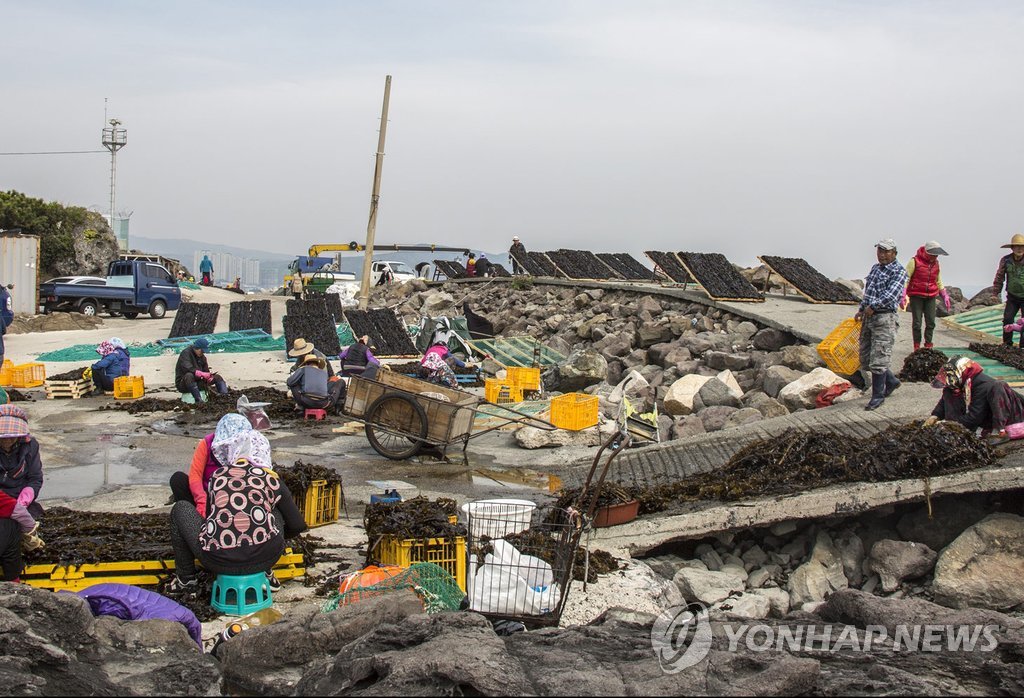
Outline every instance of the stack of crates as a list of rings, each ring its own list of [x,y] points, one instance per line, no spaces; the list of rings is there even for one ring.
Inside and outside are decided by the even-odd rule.
[[[315,480],[310,485],[302,499],[295,502],[308,527],[312,528],[336,522],[339,516],[343,495],[341,482],[329,486],[326,480]]]
[[[830,370],[838,374],[850,375],[854,373],[860,368],[859,345],[859,340],[862,323],[854,318],[844,320],[821,342],[817,346],[817,351]]]
[[[118,400],[132,399],[136,399],[144,396],[145,392],[144,380],[144,376],[122,376],[114,379],[114,398]]]
[[[520,367],[507,367],[507,380],[519,388],[524,392],[541,390],[541,385],[540,368]]]
[[[413,563],[426,562],[435,564],[446,570],[456,581],[462,591],[466,593],[466,540],[464,536],[451,538],[401,539],[392,535],[383,535],[377,547],[377,555],[382,565],[391,565],[407,568]]]
[[[44,385],[46,378],[45,367],[44,363],[28,363],[14,366],[11,361],[5,360],[0,371],[0,386],[18,388],[32,388]]]
[[[509,379],[502,380],[494,378],[489,378],[485,380],[485,399],[494,404],[511,404],[523,401],[523,389],[515,384]]]
[[[581,393],[570,393],[556,397],[551,400],[550,421],[553,425],[561,429],[572,430],[581,430],[598,425],[598,416],[599,398],[595,395],[588,395]]]

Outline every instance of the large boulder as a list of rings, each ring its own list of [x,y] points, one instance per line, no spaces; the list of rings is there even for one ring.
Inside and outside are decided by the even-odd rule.
[[[740,410],[736,407],[724,405],[714,406],[704,408],[698,413],[706,432],[720,431],[724,428],[732,415]]]
[[[698,395],[702,404],[707,407],[718,406],[740,407],[740,401],[726,385],[716,377],[709,380],[703,384],[698,392]]]
[[[826,368],[819,367],[814,369],[808,374],[785,386],[778,394],[779,401],[791,411],[802,407],[809,409],[814,408],[817,395],[823,390],[837,384],[847,382],[846,380]]]
[[[930,506],[923,504],[902,516],[895,527],[903,540],[922,543],[936,551],[940,551],[952,542],[970,526],[978,522],[991,512],[991,505],[987,503],[985,496],[958,495],[954,496],[934,498]]]
[[[903,541],[881,540],[872,545],[866,564],[868,570],[878,574],[881,582],[883,591],[892,592],[899,588],[901,582],[907,579],[916,579],[929,573],[935,565],[937,553],[923,544]]]
[[[941,604],[957,608],[972,606],[1001,610],[1013,609],[1024,603],[1024,536],[1024,518],[1010,513],[997,513],[989,516],[966,530],[941,552],[935,567],[933,587],[934,599]]]
[[[688,602],[699,601],[706,604],[713,604],[723,600],[735,592],[741,592],[745,589],[746,575],[730,572],[702,570],[695,567],[685,567],[678,570],[673,579],[683,596]]]
[[[694,408],[694,399],[704,384],[712,377],[689,374],[678,379],[670,386],[663,400],[663,409],[665,413],[675,416],[691,414]]]
[[[849,587],[844,571],[842,559],[829,535],[824,532],[819,532],[809,560],[798,567],[790,576],[787,587],[790,593],[791,606],[797,608],[806,603],[820,602],[835,590]]]
[[[738,371],[748,368],[751,364],[751,358],[749,354],[745,353],[730,353],[712,350],[705,353],[703,359],[706,365],[717,370],[727,370]]]
[[[789,415],[789,411],[782,403],[760,391],[754,390],[744,395],[741,400],[741,404],[746,407],[751,407],[758,410],[765,419]]]
[[[572,352],[565,361],[556,365],[551,373],[553,381],[549,384],[545,379],[545,386],[553,390],[564,392],[580,391],[589,386],[603,382],[607,375],[608,362],[600,353],[590,348],[580,348]]]
[[[565,446],[583,447],[598,446],[603,440],[609,436],[614,427],[614,422],[605,422],[597,426],[579,430],[569,430],[563,429],[547,430],[531,426],[524,426],[515,431],[515,442],[522,448],[533,450],[543,448],[557,448]]]
[[[449,293],[442,291],[436,290],[423,293],[423,301],[422,310],[424,314],[432,317],[436,317],[444,314],[453,308],[455,301],[454,297]]]
[[[798,340],[789,332],[772,328],[766,328],[759,331],[752,337],[751,342],[755,349],[767,351],[777,351],[785,346],[793,344]]]
[[[706,433],[703,423],[699,415],[692,415],[679,416],[674,419],[670,432],[670,438],[675,440]]]
[[[763,415],[757,409],[748,407],[743,407],[734,412],[727,417],[723,424],[723,429],[727,429],[744,425],[764,420]]]
[[[801,371],[806,373],[812,371],[816,368],[825,366],[824,362],[819,355],[814,347],[806,345],[790,345],[782,348],[782,364],[795,370]]]
[[[780,391],[787,385],[797,380],[807,374],[782,365],[775,365],[767,368],[764,375],[764,392],[770,397],[777,398]]]

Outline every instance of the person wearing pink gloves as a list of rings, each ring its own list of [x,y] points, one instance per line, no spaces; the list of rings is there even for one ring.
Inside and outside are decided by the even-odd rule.
[[[207,390],[212,389],[221,394],[226,394],[228,389],[222,377],[215,373],[211,373],[205,352],[210,346],[209,341],[204,337],[200,337],[189,346],[181,351],[175,366],[175,386],[182,393],[190,393],[197,404],[202,401],[201,390]]]
[[[937,241],[929,241],[919,248],[915,256],[910,259],[906,266],[909,281],[903,295],[901,307],[906,309],[908,305],[912,315],[912,331],[913,345],[915,352],[921,347],[922,333],[922,317],[924,321],[923,336],[925,348],[933,348],[933,336],[936,320],[936,299],[941,297],[947,312],[951,310],[951,300],[943,284],[939,267],[938,256],[948,254]]]
[[[5,581],[13,580],[20,575],[22,536],[32,536],[35,541],[36,519],[42,518],[43,510],[36,500],[43,483],[43,475],[38,442],[30,434],[27,414],[19,407],[9,404],[0,405],[0,566]]]

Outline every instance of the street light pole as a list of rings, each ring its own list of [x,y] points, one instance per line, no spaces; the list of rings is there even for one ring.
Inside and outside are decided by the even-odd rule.
[[[374,244],[384,152],[391,82],[391,75],[386,76],[378,145],[376,154],[375,169],[365,247],[359,301],[359,308],[363,310],[367,309],[370,292],[370,282]]]

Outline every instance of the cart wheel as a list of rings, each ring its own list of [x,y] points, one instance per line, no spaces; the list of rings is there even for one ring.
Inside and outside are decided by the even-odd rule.
[[[366,417],[365,432],[372,447],[380,454],[390,459],[401,460],[414,456],[419,452],[423,444],[420,439],[425,438],[427,433],[427,421],[425,412],[416,400],[408,396],[400,394],[387,394],[377,399],[367,408]]]

